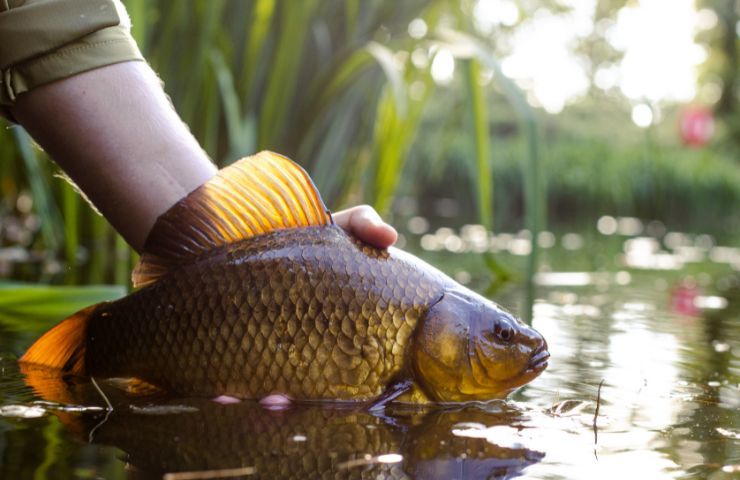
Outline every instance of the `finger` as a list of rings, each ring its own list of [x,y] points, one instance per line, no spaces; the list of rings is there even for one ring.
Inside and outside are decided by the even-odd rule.
[[[376,211],[372,207],[365,205],[361,205],[338,212],[333,216],[338,225],[361,240],[380,248],[386,248],[394,244],[397,239],[397,232],[393,227],[383,221]]]

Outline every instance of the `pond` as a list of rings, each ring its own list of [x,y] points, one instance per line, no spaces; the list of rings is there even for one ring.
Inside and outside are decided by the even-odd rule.
[[[738,479],[740,468],[740,249],[720,244],[711,237],[679,234],[661,235],[660,240],[634,232],[619,232],[604,223],[598,232],[541,235],[538,239],[543,248],[533,324],[548,340],[552,357],[548,370],[504,402],[418,408],[394,404],[374,414],[354,406],[300,405],[274,410],[252,402],[224,405],[205,399],[173,398],[144,392],[130,393],[119,382],[72,379],[62,382],[21,373],[15,359],[38,333],[57,319],[33,317],[0,320],[0,478],[118,478],[182,480],[196,478],[398,478],[441,479],[536,478],[542,479],[669,478]],[[417,218],[405,245],[479,290],[486,289],[484,269],[475,252],[481,237],[479,228],[428,232]],[[495,249],[507,263],[517,267],[527,249],[526,234],[491,236],[483,233],[485,248]],[[516,310],[523,291],[514,286],[495,295],[496,300]]]

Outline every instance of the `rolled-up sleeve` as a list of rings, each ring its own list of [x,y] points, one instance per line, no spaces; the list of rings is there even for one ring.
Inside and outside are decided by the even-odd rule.
[[[124,7],[119,0],[0,0],[0,105],[7,114],[7,107],[12,106],[18,96],[36,87],[80,73],[107,65],[133,60],[144,60],[130,33],[130,22]]]

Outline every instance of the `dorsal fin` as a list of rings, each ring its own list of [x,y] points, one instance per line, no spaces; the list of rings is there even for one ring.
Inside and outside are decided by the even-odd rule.
[[[147,239],[141,258],[132,275],[133,285],[139,287],[152,283],[174,267],[217,247],[280,229],[333,224],[333,220],[310,177],[300,166],[283,156],[266,151],[244,158],[221,170],[210,180],[186,196],[158,218]]]

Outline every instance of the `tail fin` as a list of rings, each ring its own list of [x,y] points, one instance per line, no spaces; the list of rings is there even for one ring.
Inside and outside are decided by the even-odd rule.
[[[31,363],[20,363],[20,369],[25,377],[25,383],[39,396],[45,401],[63,405],[87,405],[89,399],[82,395],[82,386],[71,381],[69,377],[62,372]],[[52,407],[49,412],[54,414],[77,439],[86,439],[87,428],[82,417],[78,414]]]
[[[77,312],[64,320],[40,337],[19,360],[20,362],[41,365],[62,370],[67,373],[78,375],[86,375],[85,358],[85,351],[87,324],[91,315],[101,304],[95,304]]]

